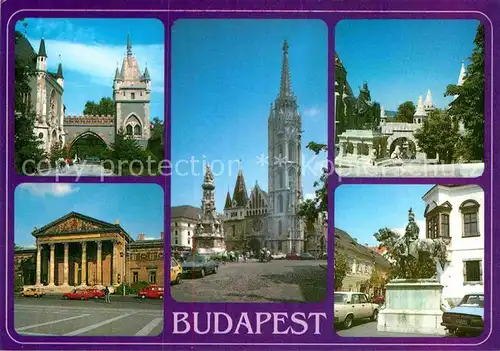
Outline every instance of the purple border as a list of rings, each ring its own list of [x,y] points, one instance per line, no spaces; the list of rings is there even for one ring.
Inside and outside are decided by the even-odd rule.
[[[333,96],[333,32],[335,23],[340,19],[353,18],[485,18],[479,13],[472,14],[464,11],[481,11],[491,17],[493,28],[486,25],[487,40],[494,34],[498,36],[494,14],[498,13],[498,3],[486,2],[475,4],[466,2],[438,4],[426,1],[392,4],[387,1],[374,1],[361,4],[337,4],[339,10],[364,10],[364,13],[340,12],[319,12],[323,10],[333,11],[333,3],[293,0],[268,4],[262,0],[245,4],[230,1],[219,4],[196,1],[173,1],[164,4],[145,1],[130,0],[126,2],[110,1],[105,5],[95,1],[78,4],[57,2],[52,0],[41,3],[27,0],[23,2],[24,7],[49,9],[54,7],[70,9],[84,8],[99,9],[125,8],[136,10],[125,12],[102,12],[72,13],[70,17],[154,17],[163,19],[166,32],[166,91],[170,91],[170,26],[176,18],[310,18],[323,19],[329,26],[329,80],[328,97]],[[290,349],[293,343],[295,347],[332,348],[334,344],[349,344],[356,349],[363,348],[362,344],[373,343],[370,349],[408,348],[417,349],[427,348],[442,349],[446,346],[431,346],[435,342],[446,343],[453,349],[463,346],[471,348],[487,336],[488,330],[481,339],[373,338],[340,338],[333,331],[330,318],[322,324],[322,335],[282,336],[271,336],[265,328],[260,336],[212,336],[194,335],[174,336],[170,334],[171,311],[222,311],[233,314],[243,311],[302,312],[306,306],[308,312],[331,312],[333,307],[332,298],[321,304],[177,304],[169,297],[165,302],[165,324],[164,333],[157,337],[140,338],[136,337],[116,337],[102,338],[80,337],[70,340],[78,344],[69,345],[41,344],[42,341],[66,341],[61,337],[23,337],[22,340],[37,342],[23,347],[31,349],[112,349],[118,347],[122,349],[159,349],[162,343],[186,343],[182,345],[169,345],[168,348],[193,348],[188,344],[211,343],[204,348],[212,349],[217,345],[226,348],[230,345],[262,348],[263,343],[280,343],[272,347]],[[397,183],[402,184],[443,183],[480,184],[485,192],[485,219],[490,213],[490,221],[486,221],[485,232],[492,233],[493,207],[500,205],[493,195],[493,176],[494,172],[492,140],[498,138],[498,133],[494,134],[492,122],[493,108],[499,106],[495,102],[490,69],[494,66],[489,53],[499,51],[497,42],[487,45],[486,58],[486,107],[486,123],[491,129],[486,129],[485,148],[486,167],[483,175],[475,179],[442,178],[438,179],[396,179],[340,178],[334,174],[329,184],[329,225],[333,229],[333,191],[340,183],[347,184],[372,183],[381,184]],[[1,221],[13,218],[12,206],[13,190],[16,184],[25,181],[47,182],[53,180],[49,177],[33,179],[14,175],[11,167],[13,155],[9,153],[9,163],[5,163],[10,183],[4,190],[9,204],[9,211]],[[6,68],[4,64],[7,21],[11,14],[20,9],[19,4],[9,0],[2,4],[2,31],[0,76],[5,77]],[[165,188],[166,204],[170,203],[170,180],[165,178],[122,178],[112,177],[105,182],[153,182],[161,185]],[[500,249],[496,248],[494,256],[492,242],[485,249],[485,272],[488,266],[498,268],[500,264]],[[462,13],[373,13],[368,10],[404,10],[408,11],[427,10],[453,10],[462,10]],[[24,346],[10,340],[5,329],[2,329],[0,343],[3,349],[19,349]],[[500,347],[499,337],[493,333],[489,339],[474,348],[483,349],[496,349]],[[329,158],[333,159],[333,120],[329,118]],[[37,12],[38,17],[69,17],[71,13],[51,11],[41,14]],[[5,106],[7,87],[0,83],[0,106]],[[485,275],[485,289],[492,287],[492,277],[498,286],[496,276]],[[486,324],[500,316],[499,311],[494,309],[491,315],[486,314]],[[166,121],[170,121],[170,95],[166,95]],[[0,161],[6,162],[5,143],[0,143]],[[5,255],[12,252],[13,241],[8,249],[0,239],[0,248]],[[169,229],[170,219],[170,207],[166,206],[165,225]],[[3,271],[3,264],[0,269],[9,280],[13,276],[12,267]],[[7,313],[5,304],[0,304],[0,316]],[[204,9],[204,12],[178,11],[182,9]],[[12,236],[14,224],[10,223],[6,233]],[[0,182],[4,187],[6,175],[1,171]],[[9,130],[13,129],[13,118],[9,112]],[[86,178],[82,182],[97,183],[98,179]],[[329,116],[333,110],[333,99],[329,99]],[[170,159],[171,147],[167,142],[166,155]],[[170,124],[167,122],[167,140],[170,140]],[[142,343],[135,345],[118,345],[124,342]],[[331,258],[334,252],[331,243],[328,248]],[[485,311],[493,306],[487,299]],[[0,283],[0,295],[7,286]],[[333,239],[333,232],[329,230],[329,243]],[[13,39],[8,44],[11,53],[13,48]],[[13,55],[7,63],[13,68]],[[168,12],[142,10],[154,8]],[[167,244],[164,248],[168,254],[171,248]],[[330,264],[328,272],[331,277],[333,270]],[[7,304],[12,307],[12,296]],[[12,135],[8,141],[12,146]],[[230,10],[222,13],[221,8]],[[8,86],[12,93],[12,83]],[[310,10],[316,12],[299,12]]]

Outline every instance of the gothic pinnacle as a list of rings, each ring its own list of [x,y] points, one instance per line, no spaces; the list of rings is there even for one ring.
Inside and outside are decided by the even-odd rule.
[[[283,56],[282,67],[281,78],[280,93],[280,97],[283,98],[292,96],[291,85],[291,79],[289,70],[288,49],[289,47],[287,41],[285,40],[283,44]]]
[[[133,55],[132,54],[132,47],[131,43],[130,36],[131,35],[127,34],[127,56]]]

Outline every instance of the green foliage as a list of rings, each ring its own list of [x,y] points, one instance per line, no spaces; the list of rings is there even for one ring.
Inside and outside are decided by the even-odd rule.
[[[441,159],[446,163],[451,163],[455,152],[455,148],[459,139],[459,134],[457,125],[452,120],[449,114],[436,108],[429,116],[428,119],[424,122],[423,127],[416,131],[414,135],[420,147],[426,154],[431,155],[438,153]]]
[[[15,112],[14,151],[15,171],[20,174],[33,174],[36,170],[36,165],[45,158],[44,152],[42,148],[43,143],[34,132],[34,128],[36,116],[35,112],[31,108],[31,103],[30,99],[31,93],[31,89],[29,83],[35,73],[28,63],[15,59],[15,95],[14,106]],[[25,164],[26,160],[31,162]]]
[[[412,101],[406,101],[398,106],[398,107],[395,119],[398,122],[412,123],[413,121],[413,117],[416,111],[416,107]]]
[[[57,160],[61,158],[65,159],[66,157],[66,151],[62,146],[60,142],[56,142],[51,145],[49,156],[50,164],[53,166],[57,167]]]
[[[480,24],[477,30],[476,36],[474,41],[475,47],[469,59],[471,63],[467,67],[464,83],[460,86],[454,85],[449,85],[444,96],[458,96],[450,105],[448,112],[455,119],[463,123],[466,131],[465,135],[461,141],[461,145],[457,151],[462,158],[469,160],[484,160],[484,91],[485,87],[484,70],[485,66],[484,61],[485,35],[484,25]]]
[[[384,247],[388,249],[387,257],[391,264],[390,279],[398,278],[405,279],[421,279],[432,278],[436,272],[436,265],[432,258],[430,253],[424,252],[419,252],[418,259],[411,256],[405,256],[394,250],[396,243],[400,236],[389,228],[383,228],[373,235],[379,243],[379,247]]]
[[[131,162],[136,161],[135,163],[141,162],[146,167],[147,156],[145,150],[139,145],[138,141],[126,135],[122,128],[116,133],[115,138],[108,151],[107,159],[113,163],[115,173],[123,175],[129,175],[131,172]]]
[[[118,295],[123,295],[123,291],[125,288],[125,293],[128,295],[137,295],[141,289],[143,289],[147,287],[147,286],[151,284],[145,281],[141,281],[135,283],[129,284],[125,284],[123,283],[115,289],[115,294]]]
[[[84,108],[83,115],[93,115],[97,116],[102,115],[110,115],[115,116],[115,108],[114,103],[112,99],[108,97],[102,97],[98,104],[93,101],[87,101]]]
[[[335,242],[334,265],[334,290],[339,291],[342,287],[342,283],[348,272],[350,268],[348,264],[348,258],[346,253],[338,246],[336,242]]]
[[[164,159],[164,122],[159,119],[160,118],[155,117],[151,123],[151,133],[150,138],[148,141],[147,150],[149,150],[156,160],[160,161]]]

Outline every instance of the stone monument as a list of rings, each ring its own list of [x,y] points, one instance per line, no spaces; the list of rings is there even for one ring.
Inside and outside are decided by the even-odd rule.
[[[445,329],[441,326],[442,316],[442,291],[443,287],[435,277],[428,279],[419,279],[419,277],[408,277],[408,264],[414,263],[421,253],[428,253],[436,264],[436,273],[442,270],[446,262],[446,243],[442,240],[418,239],[419,229],[415,221],[412,209],[409,209],[409,221],[404,235],[398,239],[392,249],[392,254],[402,257],[398,262],[402,278],[393,279],[386,286],[386,306],[379,311],[377,326],[377,331],[417,334],[423,334],[446,335]]]

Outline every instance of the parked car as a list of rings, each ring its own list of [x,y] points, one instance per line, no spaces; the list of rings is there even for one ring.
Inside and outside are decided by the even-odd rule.
[[[41,297],[45,294],[42,289],[32,287],[34,288],[28,288],[21,293],[23,297],[34,297],[36,298]]]
[[[282,260],[286,258],[286,255],[283,253],[276,253],[271,255],[272,259],[277,260]]]
[[[158,285],[153,284],[144,288],[139,291],[138,296],[139,297],[143,299],[148,298],[156,298],[163,299],[164,293],[164,288]]]
[[[203,277],[207,274],[212,273],[217,273],[218,269],[218,263],[213,260],[208,256],[199,254],[190,254],[185,260],[182,264],[182,271],[184,276],[188,276],[192,277],[196,276]]]
[[[484,324],[484,294],[480,293],[475,294],[469,294],[465,295],[457,306],[448,310],[443,313],[441,325],[447,329],[449,333],[459,336],[470,334],[479,335],[483,332]]]
[[[313,260],[315,259],[313,255],[307,252],[306,252],[299,254],[299,259],[302,260]]]
[[[345,329],[349,329],[355,320],[369,318],[373,321],[376,321],[378,317],[379,305],[374,303],[369,302],[367,295],[359,292],[334,292],[334,323],[338,325],[342,325]]]
[[[86,289],[74,289],[72,292],[63,294],[63,299],[68,299],[72,300],[73,299],[84,300],[88,300],[89,298],[93,298],[94,295]]]
[[[183,273],[182,267],[176,259],[172,257],[171,259],[170,272],[170,282],[172,283],[179,284],[181,281],[182,271]]]
[[[88,289],[87,290],[88,295],[89,294],[91,298],[99,299],[100,298],[104,298],[105,296],[105,292],[96,288],[90,288]]]
[[[297,260],[299,259],[299,255],[295,253],[289,253],[286,255],[286,259],[289,260]]]
[[[375,303],[381,305],[385,304],[385,297],[383,296],[376,296],[378,297],[373,297],[372,299],[372,303]]]

